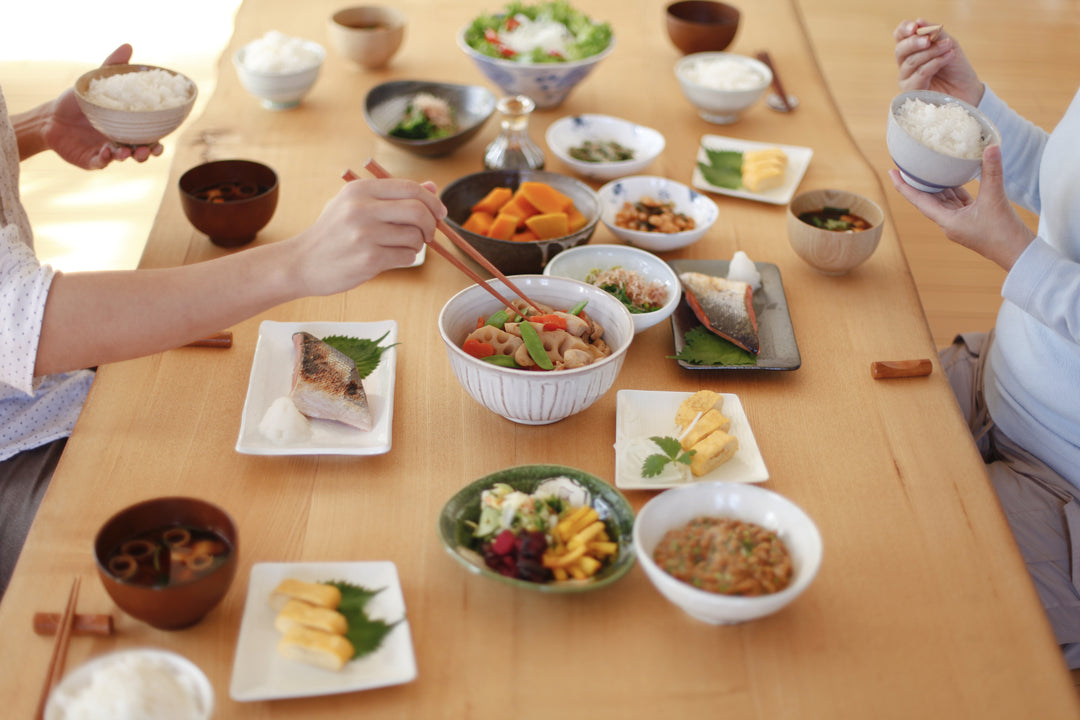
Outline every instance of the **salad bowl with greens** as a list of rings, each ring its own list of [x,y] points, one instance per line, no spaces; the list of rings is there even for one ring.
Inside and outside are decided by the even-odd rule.
[[[609,483],[579,469],[559,465],[537,464],[510,467],[494,472],[467,485],[447,501],[440,515],[438,525],[440,540],[451,556],[471,572],[518,587],[546,593],[574,593],[606,587],[623,577],[635,563],[631,545],[634,516],[633,509],[623,495]],[[594,544],[605,546],[596,555],[596,569],[587,577],[567,577],[544,565],[560,565],[544,562],[545,555],[558,554],[560,526],[564,527],[575,515],[590,510],[594,512],[592,523],[602,524],[604,537]]]
[[[484,75],[508,95],[524,94],[532,98],[539,110],[559,106],[571,92],[615,46],[615,39],[609,23],[595,21],[563,0],[548,0],[536,3],[512,2],[497,13],[481,15],[459,31],[458,46],[470,56]]]

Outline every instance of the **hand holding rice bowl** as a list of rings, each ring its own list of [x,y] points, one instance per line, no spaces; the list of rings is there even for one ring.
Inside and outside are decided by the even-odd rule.
[[[267,108],[277,110],[295,107],[311,89],[315,83],[326,54],[324,48],[317,43],[297,37],[292,37],[277,31],[271,31],[246,44],[237,51],[233,59],[241,84]]]
[[[990,145],[1001,143],[1000,133],[990,120],[974,106],[945,94],[931,91],[917,90],[899,94],[891,101],[887,129],[887,145],[891,156],[906,183],[925,192],[936,192],[966,184],[980,175],[982,151]]]
[[[686,55],[675,66],[675,75],[686,98],[698,109],[700,117],[710,122],[718,124],[730,124],[736,122],[742,113],[757,101],[772,81],[772,73],[769,67],[754,58],[727,52],[703,52]]]
[[[189,115],[197,95],[197,88],[189,78],[173,71],[149,65],[122,64],[104,66],[86,73],[77,80],[74,88],[77,102],[93,127],[114,142],[131,145],[152,145],[175,130]]]

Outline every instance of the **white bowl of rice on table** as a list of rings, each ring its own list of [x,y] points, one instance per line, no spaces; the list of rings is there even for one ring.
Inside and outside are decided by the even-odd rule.
[[[261,105],[267,109],[282,110],[296,107],[314,86],[326,56],[325,48],[315,42],[272,30],[240,48],[232,58],[240,81],[246,90],[260,100]]]
[[[114,142],[129,145],[151,145],[176,130],[190,113],[197,95],[196,85],[187,77],[174,71],[149,65],[121,64],[101,67],[86,73],[77,80],[74,87],[77,102],[93,127]]]
[[[570,278],[598,286],[618,297],[631,312],[635,334],[658,324],[670,317],[681,299],[681,284],[673,268],[661,258],[645,250],[621,244],[588,244],[565,250],[554,256],[544,268],[543,275]]]
[[[934,193],[966,184],[980,175],[982,154],[986,147],[1001,142],[1000,133],[991,121],[975,107],[954,97],[934,91],[917,90],[899,94],[891,101],[887,129],[887,144],[890,155],[906,183],[922,191]]]
[[[684,56],[675,66],[675,74],[684,95],[698,110],[699,116],[706,121],[717,124],[729,124],[737,122],[742,114],[755,104],[772,82],[772,73],[769,67],[756,59],[734,53],[722,52],[702,52]]]

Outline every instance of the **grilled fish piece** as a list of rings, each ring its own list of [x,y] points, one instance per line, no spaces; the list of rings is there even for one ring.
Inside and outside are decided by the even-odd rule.
[[[687,302],[700,322],[709,330],[746,351],[757,354],[760,348],[757,322],[752,303],[752,287],[747,283],[694,272],[685,272],[679,276],[686,293]]]
[[[295,349],[295,357],[290,396],[298,410],[308,417],[338,421],[365,431],[371,430],[374,423],[363,385],[354,361],[343,353],[307,332],[296,332],[292,337]]]

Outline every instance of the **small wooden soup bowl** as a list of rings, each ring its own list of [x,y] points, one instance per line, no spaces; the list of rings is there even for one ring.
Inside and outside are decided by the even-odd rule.
[[[163,497],[140,502],[118,512],[105,522],[95,538],[94,553],[99,576],[107,592],[120,609],[135,618],[162,630],[179,630],[196,624],[220,602],[232,583],[238,564],[238,536],[235,524],[227,512],[211,503],[196,498],[178,497]],[[171,527],[189,529],[193,535],[206,531],[218,536],[227,546],[223,555],[202,575],[158,585],[122,579],[109,568],[109,560],[120,546],[155,530]]]

